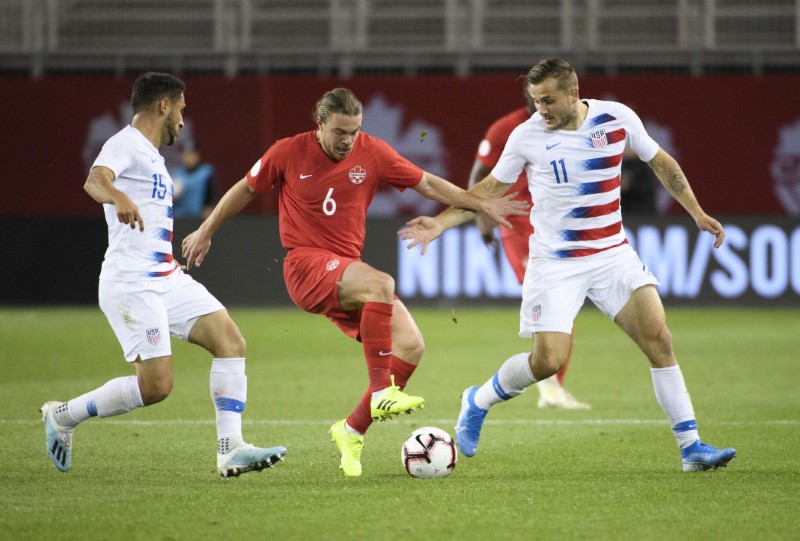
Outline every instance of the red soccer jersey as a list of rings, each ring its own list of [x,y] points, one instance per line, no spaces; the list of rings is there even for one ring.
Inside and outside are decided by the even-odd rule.
[[[282,245],[287,249],[306,247],[321,248],[341,255],[358,258],[363,250],[367,210],[380,182],[385,182],[401,190],[416,186],[422,179],[423,171],[400,155],[384,141],[362,132],[357,137],[351,152],[345,159],[337,162],[327,156],[317,141],[316,130],[303,133],[275,142],[256,163],[247,174],[248,183],[257,191],[268,191],[279,185],[279,226]]]
[[[491,169],[496,165],[502,153],[506,143],[512,131],[520,124],[529,119],[531,115],[525,106],[498,119],[490,126],[478,148],[475,159]],[[510,190],[519,193],[515,200],[531,201],[526,174],[524,170]],[[509,220],[521,217],[513,216],[507,216]]]
[[[475,159],[491,169],[497,164],[512,131],[520,124],[526,121],[531,116],[526,107],[522,107],[498,119],[490,126],[478,148]],[[529,215],[521,216],[512,215],[505,218],[512,224],[513,229],[499,228],[506,256],[520,283],[522,283],[528,258],[528,240],[533,231]],[[529,191],[527,176],[524,169],[509,191],[519,194],[513,199],[531,203],[531,196]]]

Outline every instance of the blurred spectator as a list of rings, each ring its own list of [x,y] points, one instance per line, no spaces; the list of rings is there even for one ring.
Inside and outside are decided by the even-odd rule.
[[[218,192],[215,169],[211,164],[203,162],[197,143],[191,140],[184,144],[181,156],[181,165],[171,172],[175,186],[173,204],[174,218],[200,217],[204,219],[210,214],[216,203]]]
[[[626,215],[639,214],[657,214],[656,193],[659,183],[658,179],[648,164],[640,159],[636,153],[627,145],[624,151],[620,179],[621,203],[622,212]]]

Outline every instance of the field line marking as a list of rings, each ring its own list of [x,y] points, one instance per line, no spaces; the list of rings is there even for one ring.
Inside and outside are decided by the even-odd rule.
[[[585,419],[581,420],[559,419],[505,419],[491,420],[487,419],[485,423],[491,425],[603,425],[668,425],[667,420],[651,419]],[[147,420],[103,419],[102,424],[141,426],[178,425],[214,425],[215,421],[211,419],[196,420],[188,419]],[[248,425],[303,426],[328,426],[338,419],[321,420],[317,419],[242,419],[243,424]],[[773,420],[753,421],[702,421],[702,425],[747,426],[763,425],[782,426],[795,426],[800,425],[800,419],[777,419]],[[414,425],[422,424],[435,425],[451,425],[455,423],[454,417],[446,419],[426,419],[422,420],[404,419],[394,420],[395,424]],[[0,425],[22,425],[34,422],[41,422],[38,418],[29,419],[0,419]]]

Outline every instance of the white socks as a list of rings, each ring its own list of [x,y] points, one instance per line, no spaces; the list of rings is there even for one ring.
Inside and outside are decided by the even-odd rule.
[[[136,376],[128,376],[113,379],[96,389],[71,400],[57,409],[55,413],[57,423],[66,427],[73,427],[92,416],[109,417],[126,413],[136,408],[144,406]]]
[[[219,453],[224,454],[243,443],[241,424],[241,415],[246,405],[247,383],[244,358],[216,359],[212,361],[210,380],[210,393],[215,406]],[[59,425],[70,428],[91,417],[109,417],[125,413],[144,405],[136,376],[114,378],[101,387],[73,399],[56,409],[54,416]]]
[[[487,410],[494,404],[508,400],[522,393],[527,387],[536,382],[532,374],[529,362],[530,353],[526,352],[516,354],[505,361],[496,374],[479,388],[474,397],[475,405],[482,409]]]
[[[663,368],[650,368],[657,401],[667,416],[680,448],[686,448],[699,438],[694,411],[679,365]]]
[[[363,436],[363,434],[352,427],[345,421],[345,428],[347,432],[353,435],[359,436]]]
[[[210,388],[211,396],[215,406],[219,454],[225,454],[243,443],[241,416],[246,404],[247,386],[247,378],[245,374],[245,358],[215,358],[212,362],[210,378]]]

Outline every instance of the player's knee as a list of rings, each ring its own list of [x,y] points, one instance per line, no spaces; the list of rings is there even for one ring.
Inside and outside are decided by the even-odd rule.
[[[654,349],[661,355],[672,356],[672,336],[665,324],[655,331],[650,341],[653,345]]]
[[[378,302],[391,303],[394,296],[395,286],[394,278],[390,275],[382,272],[376,272],[365,285],[367,296],[370,300]]]
[[[545,379],[557,373],[565,365],[566,358],[553,349],[545,349],[536,353],[530,357],[531,368],[534,378],[538,381]]]
[[[230,335],[226,338],[229,342],[228,347],[231,353],[228,357],[245,357],[246,353],[246,341],[238,328],[234,326],[234,330],[228,333]]]
[[[234,322],[230,318],[226,323],[219,331],[215,339],[214,351],[211,352],[215,357],[226,358],[236,358],[245,357],[246,353],[246,341],[242,334]]]
[[[147,406],[160,402],[166,399],[172,391],[174,383],[173,377],[170,375],[169,377],[165,377],[155,381],[148,381],[143,384],[140,380],[140,391],[144,405]]]

